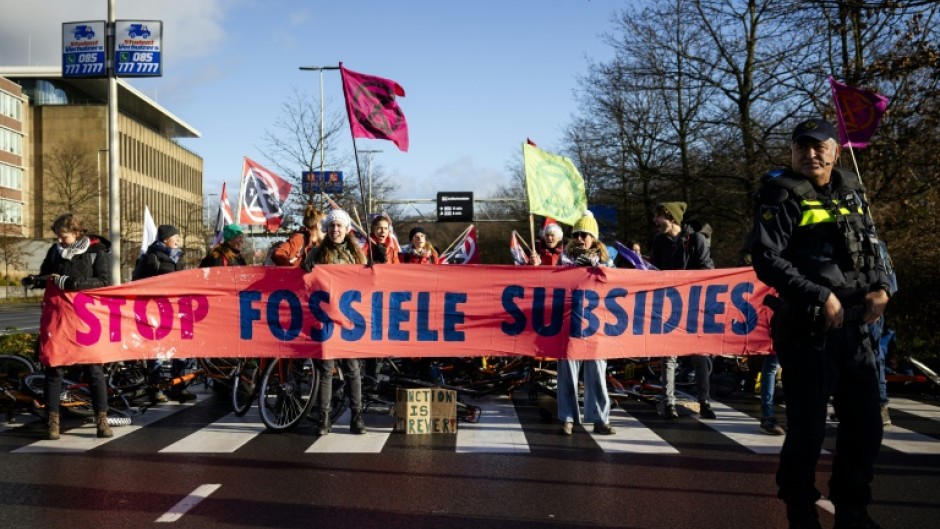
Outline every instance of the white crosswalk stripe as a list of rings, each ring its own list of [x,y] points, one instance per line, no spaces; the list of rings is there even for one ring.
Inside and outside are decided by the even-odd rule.
[[[520,420],[515,403],[506,396],[471,401],[482,410],[479,423],[459,423],[454,449],[456,453],[477,454],[526,454],[533,451],[525,432],[528,426]],[[160,449],[159,453],[236,453],[265,431],[255,406],[244,418],[228,414],[209,424],[189,431],[183,436]],[[141,415],[134,417],[132,426],[113,427],[114,438],[97,439],[93,424],[63,430],[61,439],[56,441],[36,441],[14,449],[12,453],[79,453],[98,448],[196,405],[204,404],[209,394],[201,394],[198,401],[184,404],[170,403],[152,407]],[[615,408],[611,414],[611,424],[617,430],[614,435],[595,435],[591,424],[584,427],[598,448],[606,454],[681,454],[680,450],[661,437],[656,430],[665,425],[658,420],[642,422],[622,408]],[[367,434],[353,436],[349,431],[349,414],[348,410],[333,426],[333,433],[319,438],[312,436],[306,454],[379,454],[385,449],[393,430],[393,418],[384,415],[366,414]],[[767,455],[779,454],[785,436],[770,436],[760,433],[757,419],[729,405],[713,401],[712,407],[718,417],[713,420],[701,420],[695,417],[684,418],[668,428],[701,422],[719,435],[756,454]],[[904,454],[940,454],[940,439],[894,425],[885,429],[883,447]],[[940,421],[940,405],[898,398],[891,401],[893,410],[933,421]],[[19,419],[33,430],[42,430],[36,419],[28,416]],[[17,435],[24,430],[12,425],[1,432]]]

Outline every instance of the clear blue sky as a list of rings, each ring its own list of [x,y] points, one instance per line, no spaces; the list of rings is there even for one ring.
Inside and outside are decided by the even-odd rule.
[[[263,163],[263,130],[272,129],[284,103],[295,88],[318,96],[319,74],[297,70],[301,65],[336,65],[340,60],[351,70],[391,78],[403,86],[408,96],[398,100],[409,122],[411,149],[401,154],[390,141],[358,140],[358,148],[383,150],[374,159],[400,185],[399,198],[433,198],[437,191],[474,191],[479,196],[491,193],[496,185],[507,182],[507,165],[528,136],[548,151],[559,147],[564,128],[575,110],[574,92],[589,60],[607,60],[612,54],[600,36],[612,29],[611,16],[631,3],[599,0],[479,0],[475,2],[288,0],[116,0],[116,18],[164,19],[164,75],[161,79],[133,80],[129,82],[201,132],[202,138],[182,142],[204,159],[205,193],[218,193],[223,180],[236,190],[243,155]],[[59,65],[61,22],[106,19],[107,0],[0,0],[0,65]],[[342,111],[341,83],[337,72],[324,72],[326,111]],[[351,139],[342,148],[351,153]]]

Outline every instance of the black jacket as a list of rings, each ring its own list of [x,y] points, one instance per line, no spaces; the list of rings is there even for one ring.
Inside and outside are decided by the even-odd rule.
[[[694,231],[685,225],[678,235],[674,237],[661,233],[654,238],[650,253],[650,262],[660,270],[692,270],[715,269],[714,263],[710,256],[709,244],[704,235]]]
[[[103,287],[111,284],[111,242],[101,236],[91,235],[76,241],[77,245],[87,238],[89,244],[63,258],[61,246],[57,243],[52,245],[40,267],[40,276],[47,276],[53,274],[67,277],[64,284],[65,290],[76,291]],[[37,282],[36,286],[42,289],[46,286],[44,282]]]
[[[179,271],[183,269],[181,261],[174,262],[171,258],[167,247],[154,241],[149,247],[146,254],[141,257],[135,268],[132,279],[136,280]]]

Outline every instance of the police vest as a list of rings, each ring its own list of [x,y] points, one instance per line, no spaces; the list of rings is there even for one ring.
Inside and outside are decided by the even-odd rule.
[[[881,257],[880,244],[876,236],[873,221],[867,213],[862,196],[864,189],[859,180],[853,173],[836,169],[833,173],[834,188],[830,196],[821,195],[817,193],[811,182],[799,175],[786,171],[774,171],[765,176],[764,183],[799,199],[801,217],[797,225],[797,230],[811,230],[824,227],[831,228],[842,237],[811,237],[812,244],[799,249],[797,253],[822,264],[826,259],[837,260],[849,286],[868,286],[877,276],[879,271],[886,272],[886,265]],[[820,275],[827,276],[831,275],[820,270]],[[781,195],[781,202],[787,198]]]

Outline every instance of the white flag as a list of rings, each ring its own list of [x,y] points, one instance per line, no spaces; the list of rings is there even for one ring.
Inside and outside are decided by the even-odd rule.
[[[141,244],[141,255],[146,254],[148,247],[156,240],[157,234],[157,228],[148,206],[145,205],[143,224],[143,230]]]

